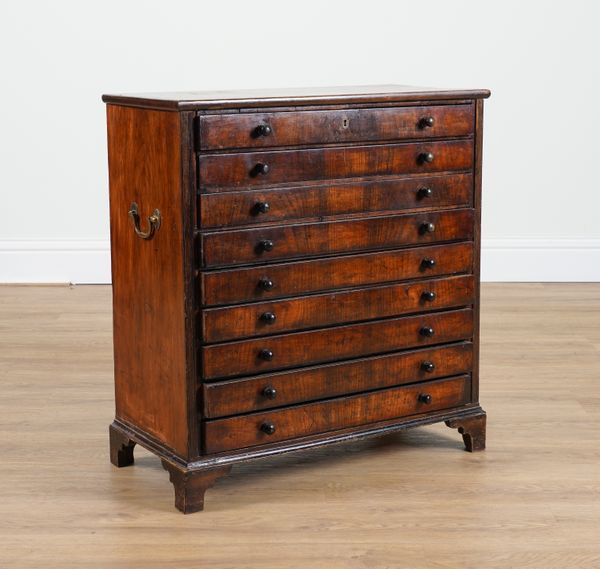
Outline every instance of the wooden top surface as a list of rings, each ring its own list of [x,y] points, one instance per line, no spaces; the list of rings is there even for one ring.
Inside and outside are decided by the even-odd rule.
[[[490,96],[490,91],[483,89],[459,90],[397,85],[376,85],[372,86],[350,86],[274,89],[176,92],[124,94],[105,94],[102,98],[105,103],[170,110],[223,109],[241,107],[262,107],[315,105],[353,103],[388,103],[410,101],[425,101],[459,99],[486,98]]]

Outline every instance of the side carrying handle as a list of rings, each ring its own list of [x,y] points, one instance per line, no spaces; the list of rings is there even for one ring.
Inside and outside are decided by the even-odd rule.
[[[140,217],[137,203],[133,202],[130,207],[128,214],[132,218],[136,235],[145,240],[149,240],[153,238],[155,232],[160,228],[161,222],[161,215],[159,210],[155,209],[152,214],[148,219],[149,229],[145,232],[140,229]]]

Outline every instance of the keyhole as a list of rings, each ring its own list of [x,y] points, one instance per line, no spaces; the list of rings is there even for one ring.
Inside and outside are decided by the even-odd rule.
[[[344,118],[342,124],[343,129],[348,128],[349,124],[349,120],[346,118]]]

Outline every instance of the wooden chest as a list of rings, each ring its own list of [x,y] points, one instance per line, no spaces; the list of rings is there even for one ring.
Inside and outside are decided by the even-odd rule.
[[[119,467],[132,464],[135,443],[159,455],[175,487],[175,505],[184,512],[202,510],[205,490],[236,462],[443,421],[460,431],[470,452],[485,447],[485,415],[478,402],[480,210],[483,99],[490,95],[486,90],[455,91],[391,86],[284,91],[107,95],[113,288],[116,419],[110,427],[111,462]]]

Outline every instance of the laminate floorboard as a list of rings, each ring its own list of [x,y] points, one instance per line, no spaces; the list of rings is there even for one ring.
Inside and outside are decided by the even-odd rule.
[[[113,417],[111,294],[109,286],[45,287],[0,286],[0,568],[107,568],[316,569],[402,568],[545,569],[600,568],[600,284],[484,284],[482,292],[481,401],[488,414],[488,450],[474,454],[464,452],[460,434],[441,424],[380,438],[271,458],[238,466],[206,493],[205,512],[184,516],[173,508],[173,488],[158,459],[137,446],[135,466],[116,470],[109,462],[107,427]]]

